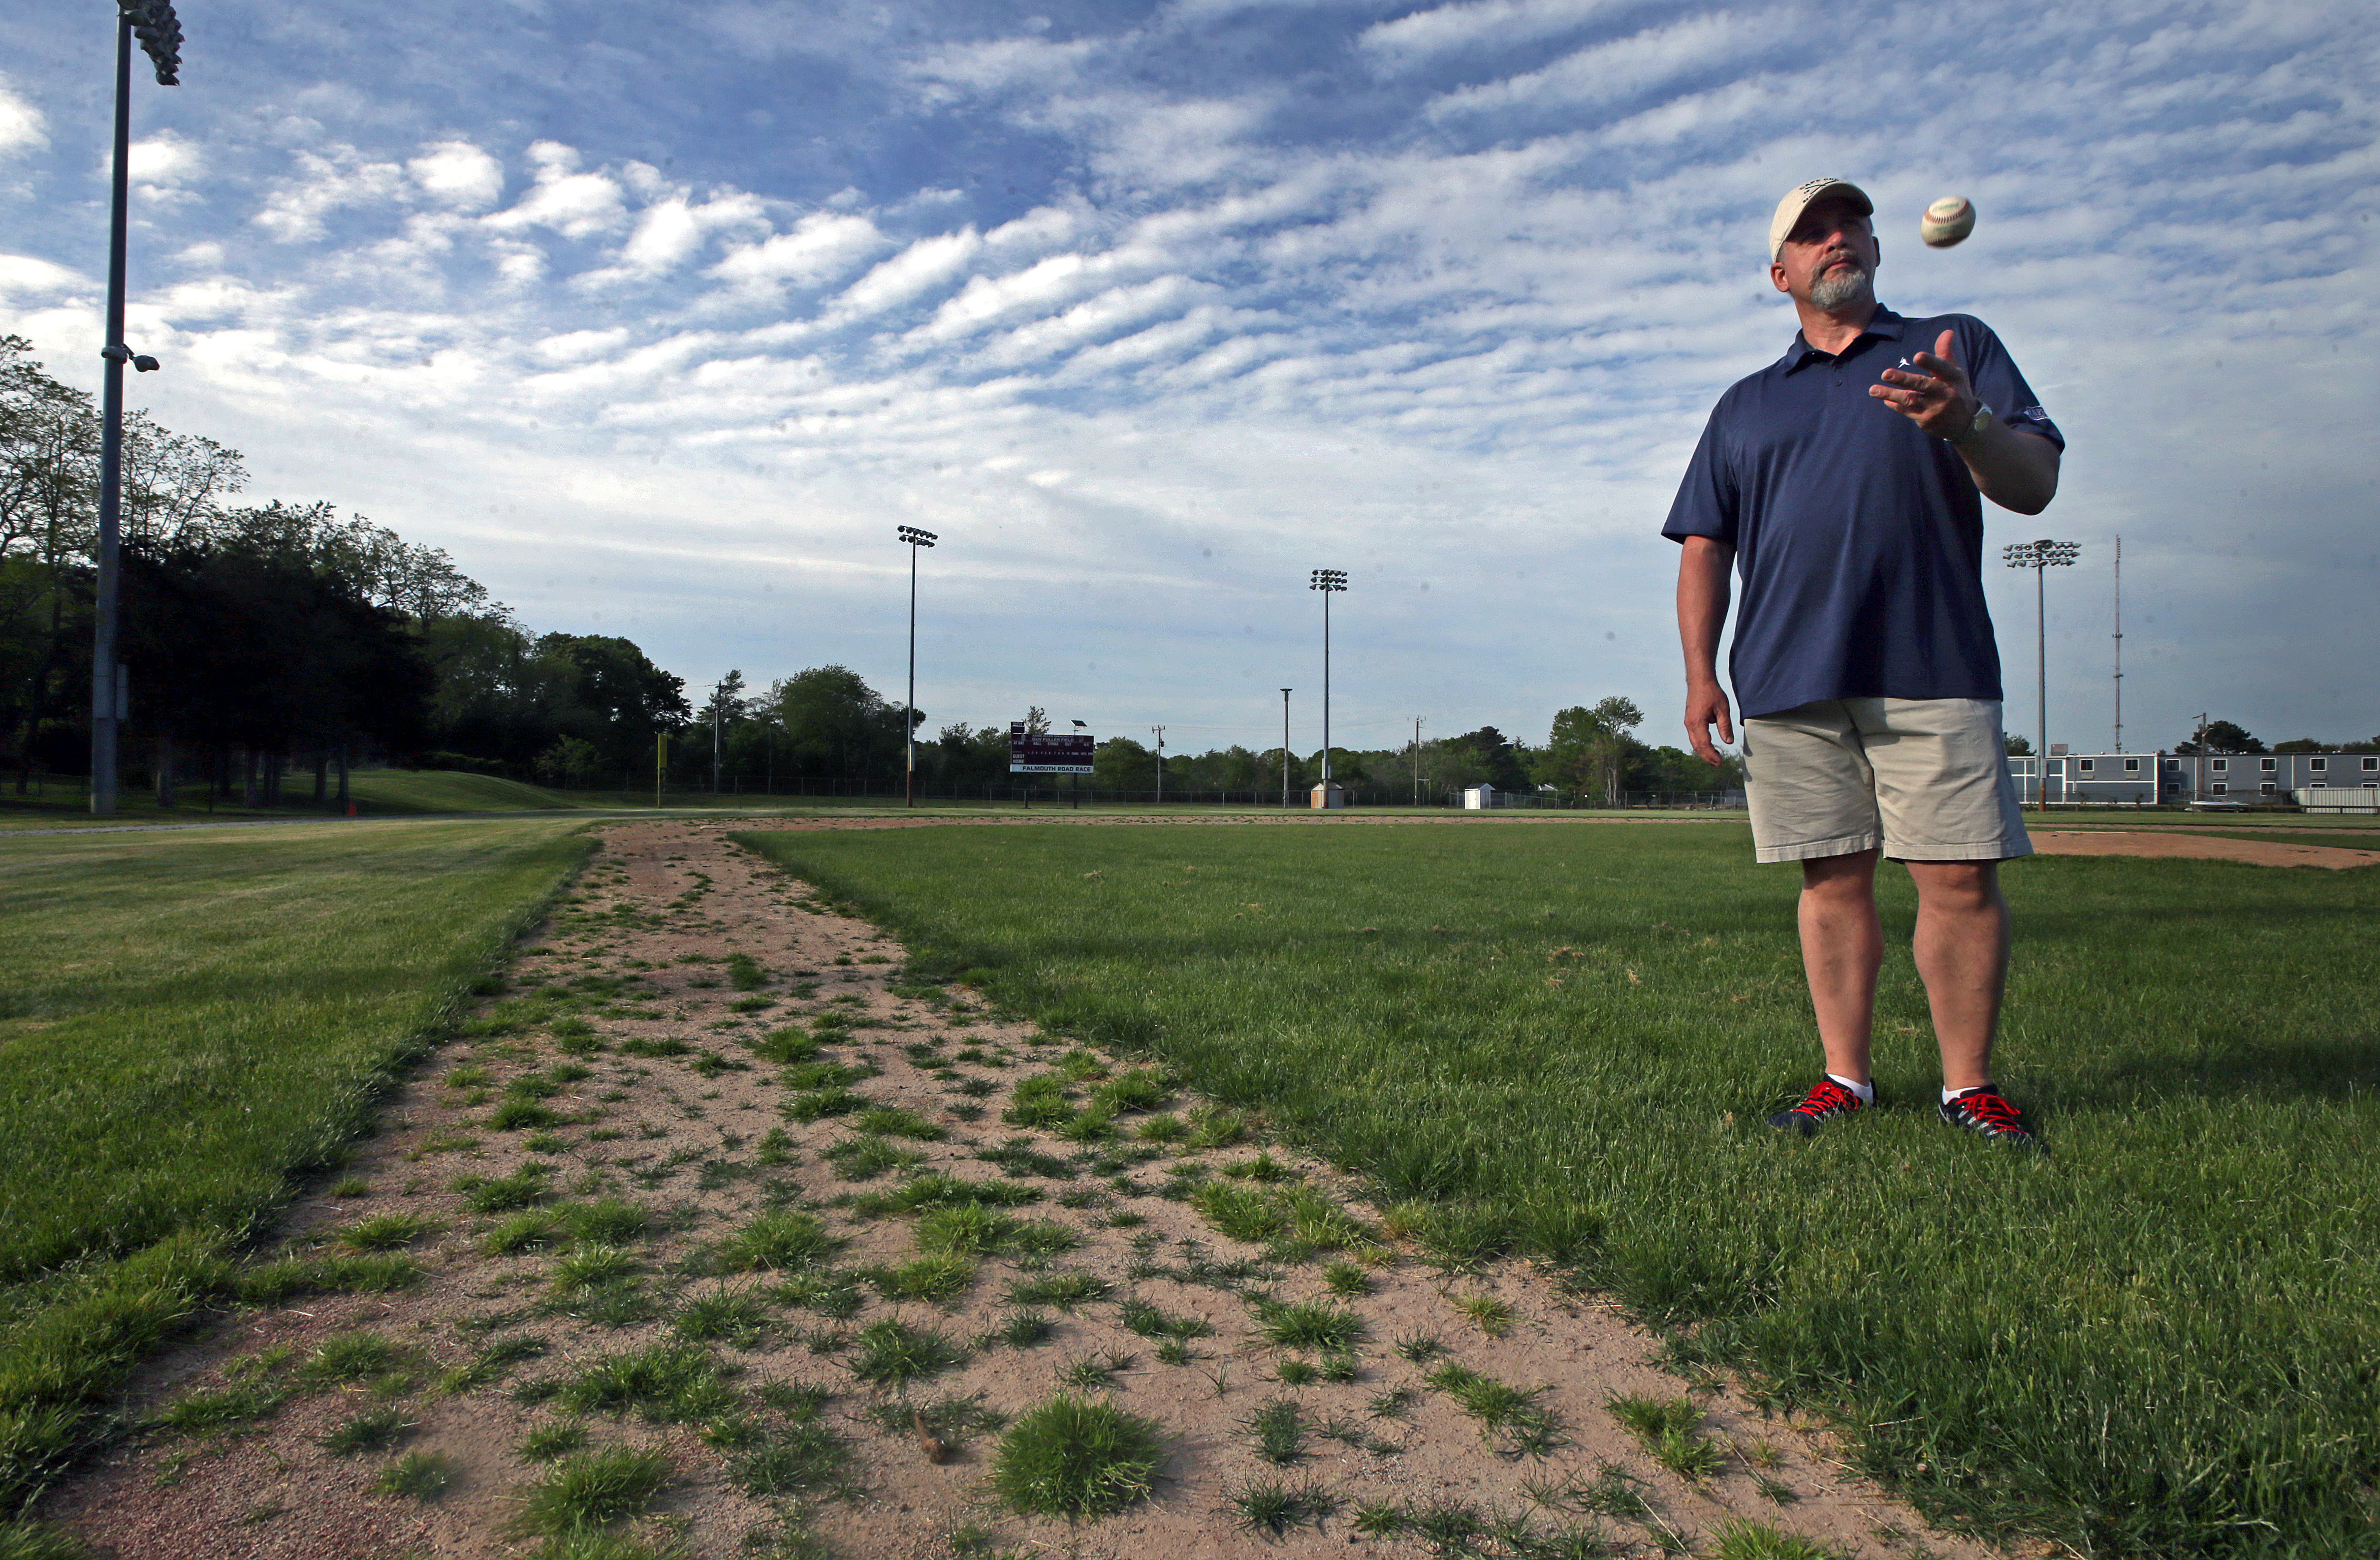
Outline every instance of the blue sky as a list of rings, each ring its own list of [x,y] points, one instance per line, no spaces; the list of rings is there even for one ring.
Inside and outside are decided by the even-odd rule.
[[[626,633],[694,684],[842,660],[899,696],[909,523],[943,536],[924,563],[918,702],[931,720],[1005,721],[1034,703],[1115,735],[1166,722],[1172,748],[1277,742],[1280,685],[1298,687],[1298,746],[1318,744],[1318,565],[1353,575],[1335,609],[1335,738],[1354,746],[1493,724],[1539,741],[1555,708],[1621,692],[1645,707],[1649,739],[1677,740],[1671,548],[1656,535],[1688,453],[1718,391],[1782,352],[1793,321],[1764,277],[1766,218],[1782,189],[1820,172],[1857,178],[1880,202],[1883,300],[1905,311],[1972,310],[1996,326],[2071,441],[2061,497],[2038,521],[1985,509],[1991,546],[2048,535],[2084,544],[2048,591],[2052,740],[2108,741],[2111,539],[2124,537],[2126,746],[2171,744],[2203,708],[2272,739],[2380,732],[2368,640],[2380,571],[2374,34],[2349,9],[2325,5],[1655,6],[1602,0],[1127,5],[315,3],[189,0],[182,86],[138,89],[132,340],[168,366],[136,387],[162,421],[242,449],[255,498],[329,499],[450,552],[535,627]],[[55,372],[96,385],[110,23],[99,0],[24,0],[0,14],[0,327],[32,337]],[[2034,728],[2030,579],[1991,570],[2013,728]],[[1976,201],[1977,236],[1939,254],[1915,242],[1917,213],[1945,192]]]

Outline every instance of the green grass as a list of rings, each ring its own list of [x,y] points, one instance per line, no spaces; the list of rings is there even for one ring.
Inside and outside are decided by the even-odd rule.
[[[1062,1394],[1021,1413],[1002,1435],[993,1457],[989,1483],[996,1498],[1020,1512],[1066,1518],[1104,1517],[1148,1497],[1161,1455],[1159,1426],[1106,1400]]]
[[[581,810],[589,804],[567,795],[511,780],[456,771],[391,769],[350,772],[349,792],[360,811],[440,814],[562,810]],[[310,776],[305,795],[310,799]]]
[[[1512,818],[1453,826],[1141,830],[1021,827],[746,835],[746,842],[905,937],[918,975],[958,979],[1057,1032],[1151,1056],[1189,1084],[1443,1215],[1414,1227],[1433,1258],[1453,1268],[1508,1248],[1573,1269],[1657,1324],[1698,1323],[1697,1349],[1752,1367],[1779,1396],[1837,1415],[1868,1467],[1902,1481],[1927,1511],[2124,1554],[2349,1555],[2368,1540],[2380,1457],[2380,1047],[2374,1045],[2380,876],[2110,858],[2032,858],[2005,871],[2018,937],[1998,1081],[2045,1125],[2046,1163],[1992,1155],[1933,1119],[1937,1062],[1906,944],[1913,909],[1904,873],[1881,877],[1889,944],[1876,1030],[1882,1109],[1805,1143],[1781,1142],[1758,1122],[1816,1063],[1791,921],[1797,875],[1753,865],[1740,822]]]
[[[617,1448],[566,1457],[526,1493],[512,1527],[519,1533],[561,1536],[597,1532],[642,1514],[670,1481],[673,1466],[662,1451]]]
[[[295,1188],[294,1174],[332,1161],[398,1070],[452,1020],[459,1003],[588,848],[561,820],[296,825],[273,828],[0,840],[0,1502],[38,1487],[79,1443],[110,1386],[200,1301],[233,1283],[217,1253],[263,1225]],[[395,1285],[419,1271],[403,1257],[305,1258],[270,1281],[285,1294],[376,1274]]]

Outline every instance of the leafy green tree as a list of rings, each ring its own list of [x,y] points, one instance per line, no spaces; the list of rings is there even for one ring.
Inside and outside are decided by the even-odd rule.
[[[1100,790],[1138,791],[1152,790],[1156,784],[1156,759],[1152,749],[1130,738],[1115,737],[1098,744],[1094,756],[1094,772],[1090,779],[1094,787]]]
[[[848,667],[832,665],[806,670],[774,685],[771,698],[784,735],[789,773],[834,778],[892,779],[902,773],[904,718],[898,707],[888,703]],[[924,716],[912,713],[911,720],[922,725]]]
[[[2034,748],[2029,739],[2020,733],[2004,732],[2003,740],[2005,755],[2010,756],[2031,756]]]
[[[550,664],[544,682],[554,705],[547,712],[560,734],[577,736],[598,749],[607,768],[632,770],[650,765],[657,735],[685,729],[691,713],[683,694],[684,680],[657,668],[632,641],[618,636],[548,634],[536,640],[537,656]]]
[[[2185,755],[2247,755],[2261,754],[2267,751],[2263,744],[2237,724],[2227,720],[2210,722],[2203,731],[2203,745],[2196,740],[2177,744],[2174,752]]]
[[[601,756],[592,744],[579,738],[564,735],[539,756],[534,767],[539,777],[548,786],[585,785],[598,773]]]

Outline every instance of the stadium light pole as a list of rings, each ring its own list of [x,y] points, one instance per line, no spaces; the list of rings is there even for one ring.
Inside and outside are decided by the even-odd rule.
[[[1291,804],[1290,756],[1290,696],[1293,689],[1283,687],[1281,691],[1283,701],[1283,720],[1281,794],[1281,804],[1286,810]]]
[[[1156,740],[1156,804],[1161,807],[1163,798],[1164,761],[1164,737],[1165,726],[1154,724],[1151,728]]]
[[[123,371],[128,363],[142,373],[159,368],[155,357],[135,354],[124,344],[128,200],[128,137],[131,46],[137,36],[161,86],[176,86],[182,31],[170,0],[120,0],[116,27],[110,231],[103,375],[99,540],[95,586],[90,809],[95,815],[113,816],[117,808],[118,736],[126,701],[127,679],[117,659],[124,394]]]
[[[1343,571],[1318,569],[1311,572],[1309,589],[1323,593],[1323,720],[1322,783],[1325,808],[1329,805],[1332,777],[1330,725],[1330,599],[1332,595],[1346,590],[1347,574]]]
[[[2009,545],[2003,549],[2003,559],[2009,568],[2033,568],[2036,576],[2038,742],[2036,756],[2036,809],[2046,811],[2048,749],[2046,735],[2046,596],[2043,583],[2047,566],[2073,566],[2080,552],[2080,544],[2042,538],[2033,542]]]
[[[1418,808],[1421,784],[1419,767],[1421,753],[1422,728],[1426,718],[1416,717],[1415,722],[1414,756],[1413,766],[1414,786],[1414,805]]]
[[[912,555],[908,643],[908,675],[906,701],[905,705],[905,805],[914,808],[915,688],[917,557],[918,548],[932,548],[938,539],[936,534],[903,524],[896,528],[899,541],[910,547]]]

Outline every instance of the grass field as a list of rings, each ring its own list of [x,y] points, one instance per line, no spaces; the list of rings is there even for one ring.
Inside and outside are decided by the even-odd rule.
[[[291,1173],[325,1162],[362,1125],[382,1081],[432,1032],[588,849],[557,820],[355,823],[181,833],[0,840],[0,1498],[74,1445],[92,1398],[128,1366],[140,1348],[219,1275],[214,1254],[263,1221],[289,1190]]]
[[[363,811],[420,813],[462,813],[575,809],[587,805],[572,796],[506,779],[453,771],[385,769],[356,772],[350,776],[350,792]]]
[[[1740,823],[1509,820],[1479,828],[961,828],[746,836],[748,842],[909,937],[921,966],[968,976],[1060,1031],[1157,1052],[1215,1096],[1267,1109],[1286,1131],[1373,1178],[1384,1198],[1432,1198],[1441,1254],[1511,1243],[1614,1290],[1642,1315],[1677,1326],[1682,1357],[1748,1361],[1782,1398],[1825,1407],[1852,1432],[1862,1457],[1942,1518],[2062,1538],[2088,1554],[2369,1555],[2380,1510],[2380,1073],[2372,923],[2380,875],[2099,858],[2034,858],[2007,871],[2020,937],[1999,1080],[2044,1122],[2054,1157],[2016,1157],[1939,1126],[1925,1008],[1904,948],[1886,966],[1877,1074],[1888,1108],[1805,1142],[1779,1140],[1758,1118],[1808,1081],[1815,1059],[1791,928],[1794,875],[1752,867]],[[1886,915],[1904,946],[1912,907],[1902,875],[1887,873]]]

